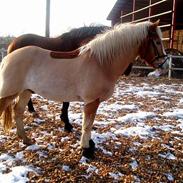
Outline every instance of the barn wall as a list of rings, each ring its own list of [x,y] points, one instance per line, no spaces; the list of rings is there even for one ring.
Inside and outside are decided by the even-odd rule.
[[[174,34],[174,38],[173,47],[174,49],[178,49],[179,51],[183,52],[183,30],[175,30]],[[163,32],[163,37],[169,37],[170,35],[170,31],[168,30]],[[164,41],[164,44],[166,48],[169,48],[169,43],[168,41]]]

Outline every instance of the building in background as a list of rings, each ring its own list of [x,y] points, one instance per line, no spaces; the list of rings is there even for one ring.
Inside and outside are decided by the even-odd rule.
[[[108,15],[107,20],[110,20],[112,26],[119,23],[134,22],[134,23],[148,20],[156,22],[160,18],[160,26],[163,33],[163,42],[167,52],[169,55],[169,65],[168,76],[171,77],[172,73],[176,76],[180,75],[181,78],[183,78],[183,20],[183,0],[117,0]],[[146,66],[143,62],[138,60],[134,65],[132,71],[137,71],[138,74],[147,75],[152,68]]]
[[[180,50],[178,51],[183,51],[183,15],[182,11],[183,5],[183,0],[117,0],[113,7],[108,15],[107,20],[111,20],[111,25],[114,25],[121,22],[138,22],[148,20],[155,21],[159,19],[160,19],[160,26],[163,32],[164,42],[166,48],[174,48]]]

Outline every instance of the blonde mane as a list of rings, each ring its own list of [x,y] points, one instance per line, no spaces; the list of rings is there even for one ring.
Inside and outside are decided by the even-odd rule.
[[[133,48],[139,46],[146,37],[147,37],[149,28],[152,23],[148,21],[139,23],[135,24],[129,23],[120,24],[109,30],[101,34],[100,34],[94,39],[87,44],[85,46],[81,47],[80,54],[81,55],[87,52],[88,51],[90,51],[90,56],[94,56],[99,62],[102,66],[105,62],[111,63],[114,58],[119,57],[125,54],[129,54],[129,51],[132,51]],[[158,34],[161,38],[161,32],[158,27],[157,32]]]

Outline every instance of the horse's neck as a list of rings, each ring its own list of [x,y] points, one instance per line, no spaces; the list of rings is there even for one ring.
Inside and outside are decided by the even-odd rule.
[[[61,46],[63,42],[64,41],[60,38],[45,38],[45,45],[47,48],[48,49],[54,51],[61,51]]]
[[[132,63],[134,61],[138,54],[138,48],[134,49],[133,47],[134,50],[130,52],[125,54],[122,56],[120,56],[114,60],[113,61],[108,67],[106,70],[108,75],[111,79],[116,80],[123,74],[131,62]]]

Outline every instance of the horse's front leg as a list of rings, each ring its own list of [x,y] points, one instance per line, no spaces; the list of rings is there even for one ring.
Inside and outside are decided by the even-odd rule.
[[[85,105],[84,108],[84,113],[82,127],[81,145],[81,146],[83,149],[83,156],[84,156],[90,159],[94,158],[95,144],[91,138],[91,132],[92,128],[96,113],[98,107],[100,102],[99,103],[99,98],[91,103]]]
[[[23,117],[24,111],[28,101],[29,101],[31,94],[32,93],[28,90],[25,91],[19,95],[18,101],[17,102],[14,108],[14,119],[16,123],[17,131],[17,135],[22,139],[24,144],[29,145],[33,144],[33,140],[32,142],[31,139],[28,138],[25,132],[23,122]]]
[[[64,122],[65,126],[64,127],[65,131],[71,132],[73,128],[74,127],[70,124],[69,120],[68,115],[69,102],[63,102],[63,104],[60,117],[63,122]]]

